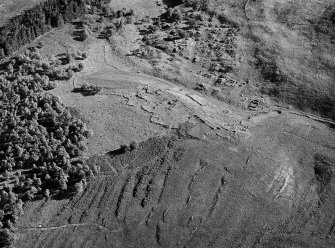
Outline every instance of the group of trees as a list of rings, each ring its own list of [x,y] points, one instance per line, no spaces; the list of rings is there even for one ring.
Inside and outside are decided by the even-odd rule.
[[[90,6],[89,13],[91,14],[85,14],[80,20],[75,22],[77,26],[77,30],[74,31],[75,40],[80,41],[85,41],[90,35],[91,31],[95,32],[99,32],[98,38],[104,38],[108,40],[118,31],[120,31],[126,24],[130,24],[134,23],[135,19],[135,13],[133,9],[128,10],[125,8],[115,11],[107,4],[103,4],[96,6]]]
[[[76,92],[82,93],[84,96],[95,95],[101,91],[102,87],[94,85],[83,84],[82,86],[74,89],[73,91]]]
[[[178,23],[182,21],[183,17],[183,16],[180,9],[172,8],[168,8],[166,12],[165,12],[163,16],[167,21],[172,22],[176,22]]]
[[[15,57],[6,65],[0,65],[7,68],[0,73],[0,199],[0,246],[5,245],[12,239],[12,230],[22,212],[23,201],[44,197],[48,198],[56,194],[66,194],[82,191],[89,177],[98,172],[98,167],[90,168],[86,165],[84,156],[87,140],[92,134],[81,120],[75,117],[71,113],[62,103],[59,98],[45,91],[50,88],[49,84],[56,78],[62,77],[62,73],[67,73],[58,68],[59,60],[42,61],[37,50],[31,50]],[[68,71],[73,71],[69,66]]]
[[[43,90],[49,90],[55,88],[56,84],[55,84],[54,80],[67,80],[71,78],[75,72],[81,71],[83,69],[83,65],[80,62],[77,66],[73,65],[70,65],[64,68],[60,68],[60,66],[65,64],[69,64],[74,55],[70,54],[67,55],[63,58],[57,58],[53,57],[48,61],[41,61],[39,52],[34,48],[29,49],[23,54],[18,55],[13,59],[6,65],[7,70],[3,72],[2,76],[16,78],[20,79],[24,78],[27,79],[34,80],[34,83],[39,85]],[[87,58],[85,53],[74,57],[77,59],[83,59]]]
[[[129,11],[125,8],[124,8],[120,10],[114,11],[108,4],[103,6],[102,6],[101,10],[103,15],[112,19],[117,18],[125,17],[129,16],[133,16],[135,15],[135,11],[132,9],[129,10]]]
[[[108,7],[109,8],[111,12],[108,14],[104,16],[109,18],[108,26],[107,24],[104,29],[100,34],[101,39],[102,38],[106,38],[109,42],[111,38],[111,37],[118,32],[124,28],[126,24],[131,24],[135,22],[135,13],[131,8],[128,12],[128,10],[124,8],[115,12]]]
[[[27,10],[25,12],[10,19],[6,25],[0,28],[0,59],[8,55],[17,50],[21,47],[29,43],[42,34],[44,34],[52,28],[59,27],[79,17],[88,12],[87,7],[89,5],[97,8],[101,8],[110,1],[108,0],[48,0],[42,2]]]
[[[209,0],[170,0],[170,6],[174,7],[175,6],[183,4],[183,5],[187,7],[191,7],[195,10],[201,10],[205,11],[208,10],[209,4]]]
[[[193,8],[194,10],[198,10],[207,11],[209,7],[209,0],[182,0],[182,2],[184,5],[188,7],[188,6]]]

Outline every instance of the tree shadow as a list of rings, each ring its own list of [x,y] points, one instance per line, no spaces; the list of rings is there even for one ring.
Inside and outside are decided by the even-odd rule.
[[[150,33],[150,31],[142,29],[142,30],[139,31],[139,34],[143,36],[144,35],[146,35]]]
[[[79,29],[83,28],[83,21],[73,21],[72,24],[74,25],[75,29]]]
[[[72,39],[79,42],[83,42],[84,40],[84,39],[78,36],[77,36]]]
[[[163,0],[162,2],[169,7],[174,7],[179,5],[182,4],[182,0]]]
[[[123,147],[118,148],[120,149],[113,150],[109,152],[107,152],[107,156],[108,155],[111,157],[117,156],[125,153],[126,151],[127,150]]]
[[[90,96],[95,95],[101,91],[102,87],[96,86],[89,86],[85,87],[81,87],[75,88],[71,91],[75,93],[79,93],[83,95],[84,96]]]

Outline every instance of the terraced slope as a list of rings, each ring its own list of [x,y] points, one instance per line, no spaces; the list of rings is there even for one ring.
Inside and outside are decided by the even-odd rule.
[[[310,119],[287,114],[279,114],[265,119],[252,119],[256,125],[250,130],[250,136],[242,139],[242,143],[233,137],[221,138],[206,132],[204,124],[183,127],[170,137],[152,138],[142,143],[134,151],[123,153],[117,150],[103,155],[92,157],[88,163],[101,165],[101,174],[87,187],[83,193],[69,200],[29,203],[24,219],[18,224],[18,230],[21,236],[17,247],[99,247],[305,247],[331,247],[335,245],[334,234],[334,199],[333,177],[335,133],[325,126]]]

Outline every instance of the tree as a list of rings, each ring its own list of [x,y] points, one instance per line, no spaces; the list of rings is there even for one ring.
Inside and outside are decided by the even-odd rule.
[[[4,58],[5,57],[5,53],[3,49],[1,47],[0,50],[0,59]]]
[[[16,144],[15,147],[16,151],[16,155],[20,158],[22,157],[24,151],[20,145]]]
[[[188,35],[186,31],[181,29],[179,30],[178,31],[179,37],[182,38],[187,38],[187,34]]]
[[[173,16],[174,21],[178,23],[182,20],[182,14],[180,10],[178,9],[174,11]]]
[[[9,74],[13,74],[14,70],[13,64],[11,63],[9,63],[8,66],[8,71],[11,73]]]
[[[84,69],[84,65],[81,63],[79,63],[78,66],[78,70],[81,71]]]
[[[98,175],[100,171],[100,166],[98,166],[95,164],[93,164],[93,171],[94,175]]]
[[[14,241],[14,234],[7,228],[1,228],[0,231],[0,247],[11,247]]]
[[[68,64],[72,62],[72,58],[73,58],[71,54],[72,53],[67,52],[69,53],[66,53],[65,57],[63,58],[63,62],[64,64]]]
[[[34,181],[35,185],[38,187],[39,187],[43,184],[42,183],[40,178],[36,178]]]
[[[1,222],[4,218],[5,214],[4,210],[1,209],[0,212],[0,220]]]
[[[64,173],[63,169],[60,169],[59,182],[59,186],[61,190],[67,190],[68,176],[68,175]]]
[[[156,25],[150,25],[149,28],[149,30],[153,33],[158,31],[159,29],[160,28]]]
[[[84,40],[88,39],[89,35],[88,31],[86,29],[84,30],[80,33],[79,37],[81,41],[86,41]]]
[[[45,189],[44,194],[44,195],[46,198],[50,198],[51,195],[49,189]]]
[[[119,20],[114,23],[116,24],[114,24],[117,30],[121,30],[124,26],[124,24],[123,20]]]
[[[14,228],[13,222],[12,221],[8,219],[8,220],[5,221],[5,225],[7,229],[8,227],[9,230],[13,230]]]
[[[130,150],[135,150],[136,149],[138,145],[136,141],[132,141],[129,146]]]
[[[8,198],[10,199],[8,199],[10,203],[13,203],[17,201],[18,197],[16,194],[11,191],[10,191],[8,195]]]
[[[102,12],[105,17],[107,17],[111,16],[112,12],[111,8],[107,5],[106,5],[102,7]]]
[[[128,13],[129,16],[134,16],[135,15],[135,11],[132,9],[130,9]]]
[[[16,214],[12,214],[11,217],[11,222],[14,224],[16,224],[19,218]]]
[[[4,205],[8,200],[9,195],[8,194],[5,190],[2,190],[1,193],[0,197],[1,195],[1,203],[0,201],[1,205]]]
[[[208,11],[209,7],[209,0],[201,0],[200,3],[200,9],[203,11]]]
[[[41,49],[44,45],[42,41],[39,41],[37,45],[37,48]]]
[[[18,215],[23,215],[24,211],[23,210],[23,202],[20,198],[16,203],[16,210]]]
[[[166,13],[165,16],[166,14],[167,19],[171,22],[177,22],[177,23],[181,21],[183,16],[182,15],[181,11],[179,9],[175,9],[169,8]]]
[[[82,181],[79,182],[75,184],[75,189],[76,193],[80,193],[83,192],[84,188]]]
[[[33,184],[33,180],[30,178],[29,177],[26,181],[26,186],[31,186]]]
[[[135,20],[134,16],[130,15],[131,16],[127,16],[126,19],[126,24],[131,24],[135,22]]]
[[[65,24],[64,19],[62,14],[61,13],[58,15],[57,22],[57,27],[63,27]]]
[[[28,200],[32,200],[34,197],[36,193],[38,193],[37,187],[36,189],[34,186],[31,186],[30,190],[27,191],[26,196]]]
[[[88,174],[87,177],[90,178],[95,178],[94,174],[92,170],[89,170],[87,174]]]
[[[50,175],[47,173],[45,176],[45,180],[47,181],[51,179]]]

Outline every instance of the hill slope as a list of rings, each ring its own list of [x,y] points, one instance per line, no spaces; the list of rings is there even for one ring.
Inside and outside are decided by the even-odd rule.
[[[75,119],[80,117],[82,126],[94,131],[88,142],[88,151],[77,166],[79,170],[85,168],[90,176],[74,185],[77,195],[52,194],[25,201],[23,217],[5,223],[12,211],[7,208],[4,229],[16,231],[16,247],[260,247],[335,247],[334,178],[335,156],[334,110],[333,37],[334,8],[332,1],[307,0],[302,3],[298,1],[228,0],[197,1],[185,0],[186,5],[179,5],[182,1],[110,1],[110,7],[95,9],[93,0],[91,6],[84,6],[84,1],[49,0],[14,18],[2,29],[0,45],[8,55],[44,33],[26,49],[18,50],[24,54],[32,53],[47,64],[37,62],[32,66],[21,66],[13,60],[0,69],[9,80],[20,81],[26,70],[32,72],[31,78],[38,79],[48,65],[52,66],[47,75],[60,75],[50,91]],[[4,172],[1,188],[3,194],[11,191]],[[24,21],[41,15],[41,21],[32,25]],[[15,165],[9,183],[14,185],[17,173]],[[64,22],[59,28],[59,17],[65,13]],[[90,13],[72,22],[72,18],[79,17],[84,13]],[[35,183],[37,174],[30,173]],[[29,186],[22,177],[22,186]],[[9,147],[5,153],[13,156]],[[18,120],[23,118],[12,112]],[[94,88],[94,92],[82,91]]]
[[[117,155],[118,151],[92,157],[89,162],[101,166],[101,174],[79,195],[70,200],[29,203],[26,207],[27,211],[18,228],[21,237],[18,243],[18,247],[91,247],[93,243],[97,247],[288,247],[330,247],[334,245],[333,213],[334,195],[332,166],[335,160],[333,153],[335,137],[334,132],[314,121],[308,119],[287,114],[281,114],[260,122],[250,130],[250,136],[241,142],[219,138],[209,134],[205,137],[204,124],[186,126],[170,137],[152,138],[142,143],[133,152]]]
[[[248,61],[254,64],[256,69],[261,71],[262,91],[280,101],[306,111],[316,113],[329,118],[335,119],[334,106],[334,62],[333,58],[335,54],[334,45],[334,39],[335,31],[333,27],[334,17],[334,1],[309,1],[302,3],[298,1],[248,1],[245,7],[245,12],[249,29],[246,34],[249,49]]]

